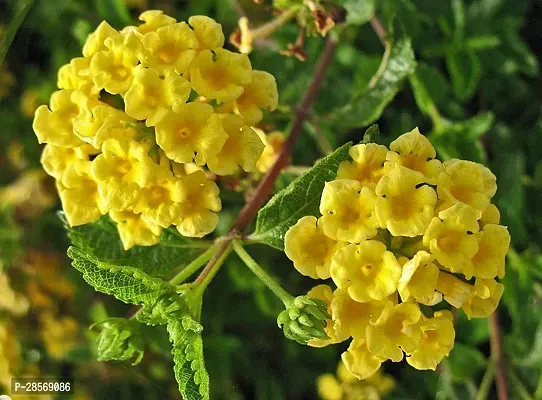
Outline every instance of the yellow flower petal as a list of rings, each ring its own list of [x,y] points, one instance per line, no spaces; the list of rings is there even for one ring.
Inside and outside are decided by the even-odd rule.
[[[490,224],[494,224],[498,225],[500,222],[500,213],[497,207],[493,204],[489,204],[485,211],[483,213],[481,217],[479,222],[480,226],[480,231],[485,225]]]
[[[188,24],[192,27],[199,44],[198,51],[207,49],[210,50],[214,50],[218,48],[222,48],[224,46],[225,38],[222,29],[222,25],[218,23],[213,19],[202,15],[189,17]]]
[[[368,186],[374,189],[376,185],[385,172],[384,165],[388,151],[385,146],[369,143],[371,144],[361,144],[350,147],[349,153],[353,160],[352,162],[346,161],[341,162],[338,169],[337,179],[353,179],[358,181],[363,185]]]
[[[252,79],[250,83],[244,87],[243,93],[234,101],[233,105],[235,113],[241,116],[245,120],[248,125],[254,125],[260,122],[263,118],[263,113],[261,109],[272,111],[276,109],[278,105],[278,93],[275,77],[267,72],[254,70],[252,73]]]
[[[269,171],[276,161],[284,143],[286,139],[285,135],[281,132],[273,132],[267,135],[262,131],[255,128],[256,134],[257,132],[262,142],[266,145],[256,165],[256,169],[261,173],[265,173]]]
[[[504,290],[504,286],[493,279],[483,279],[477,278],[475,282],[474,290],[469,300],[462,305],[463,310],[469,319],[474,318],[486,318],[495,312]]]
[[[90,57],[101,51],[107,51],[108,49],[105,45],[105,41],[109,38],[114,38],[120,34],[105,21],[100,23],[100,24],[94,32],[89,35],[83,47],[82,52],[85,57]]]
[[[164,14],[162,10],[148,10],[139,15],[138,19],[144,22],[137,27],[137,31],[142,34],[155,31],[162,27],[176,23],[175,19],[169,16]]]
[[[343,392],[340,384],[335,377],[331,374],[325,374],[317,377],[317,385],[319,397],[323,400],[342,400]]]
[[[434,301],[441,299],[441,296],[435,296],[435,292],[439,271],[438,267],[432,262],[434,258],[431,254],[425,251],[419,251],[415,256],[404,265],[401,277],[398,284],[398,290],[402,301],[406,301],[413,299],[423,304],[432,303],[428,305],[435,305]]]
[[[136,245],[145,246],[150,246],[159,243],[162,228],[156,224],[153,224],[141,218],[141,214],[138,214],[131,211],[126,211],[110,210],[109,214],[113,220],[117,223],[117,227],[121,241],[125,250],[128,250]]]
[[[506,227],[500,225],[488,224],[484,226],[482,231],[478,233],[479,237],[479,247],[478,251],[470,261],[471,265],[468,270],[472,269],[472,274],[476,277],[486,279],[491,279],[496,277],[503,278],[505,271],[505,258],[509,248],[510,242],[510,236]]]
[[[473,291],[473,287],[454,276],[446,272],[440,271],[437,281],[436,290],[444,295],[444,300],[456,308],[459,308],[470,298]]]
[[[334,327],[334,323],[333,319],[329,319],[325,328],[323,329],[329,338],[324,340],[320,339],[311,339],[307,344],[312,347],[324,347],[333,344],[339,343],[347,339],[348,336],[336,331]],[[331,303],[333,296],[331,288],[326,285],[317,285],[308,292],[306,296],[309,298],[313,298],[321,300],[327,305],[327,312],[331,315],[330,303]]]
[[[354,339],[351,343],[347,351],[343,353],[341,357],[348,371],[359,379],[365,379],[369,377],[378,370],[385,359],[375,356],[368,350],[366,342],[364,339]]]

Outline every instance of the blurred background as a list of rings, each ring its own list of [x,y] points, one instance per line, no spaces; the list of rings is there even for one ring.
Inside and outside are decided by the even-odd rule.
[[[302,169],[346,141],[359,142],[367,126],[378,122],[383,145],[417,126],[431,139],[441,159],[458,157],[487,164],[498,177],[496,202],[513,238],[503,282],[506,288],[498,310],[510,399],[542,399],[542,169],[542,84],[538,62],[542,53],[542,3],[538,0],[339,0],[326,2],[350,10],[345,23],[331,28],[327,35],[338,35],[339,44],[315,105],[291,161]],[[252,30],[278,17],[270,1],[236,0],[35,0],[0,0],[0,42],[17,33],[0,68],[0,394],[5,392],[12,376],[51,376],[73,378],[76,382],[75,399],[151,399],[180,398],[174,378],[167,334],[162,328],[143,327],[147,350],[141,364],[133,368],[129,363],[100,363],[95,360],[95,334],[87,327],[110,316],[125,316],[129,307],[94,291],[70,265],[65,252],[70,243],[57,213],[60,208],[53,181],[40,169],[40,147],[32,130],[32,116],[38,105],[45,104],[56,87],[56,73],[61,66],[80,55],[85,38],[104,19],[117,29],[136,23],[138,14],[147,9],[160,9],[181,21],[202,13],[222,23],[226,37],[237,31],[239,17],[246,16]],[[318,383],[343,385],[343,399],[496,399],[496,390],[491,380],[495,367],[486,319],[468,321],[462,313],[457,313],[455,348],[438,372],[414,370],[405,363],[385,363],[382,377],[367,383],[350,382],[343,374],[334,379],[336,368],[345,344],[314,350],[285,339],[275,320],[283,305],[233,256],[210,286],[204,300],[203,324],[206,362],[211,377],[212,399],[318,399]],[[267,132],[287,130],[294,108],[304,94],[325,40],[314,28],[300,45],[300,25],[288,20],[270,36],[254,40],[250,56],[254,68],[266,70],[277,78],[281,106],[259,127]],[[313,282],[300,276],[283,254],[261,246],[258,260],[293,293],[305,293]],[[224,234],[243,203],[243,191],[254,183],[220,182],[224,207],[216,234]],[[385,51],[369,20],[375,14],[393,39],[387,70],[373,81]],[[285,169],[276,185],[278,190],[295,178],[296,168]],[[23,17],[27,7],[29,11],[16,32],[9,23]]]

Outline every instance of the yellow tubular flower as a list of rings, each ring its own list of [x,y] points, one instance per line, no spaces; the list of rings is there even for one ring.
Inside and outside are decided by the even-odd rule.
[[[385,358],[376,356],[368,350],[366,339],[354,339],[351,343],[346,352],[343,352],[341,358],[350,373],[359,379],[366,379],[375,373],[380,367]]]
[[[105,45],[105,41],[109,38],[113,38],[120,35],[118,31],[113,28],[105,21],[100,23],[100,24],[94,32],[89,35],[84,46],[82,50],[84,57],[91,57],[97,53],[103,51],[108,51],[108,49]]]
[[[434,184],[438,176],[442,170],[442,164],[439,160],[435,159],[436,153],[428,139],[419,132],[418,128],[402,135],[390,144],[390,152],[388,152],[386,157],[388,166],[392,166],[398,164],[410,169],[421,173],[426,177],[425,180],[429,183]]]
[[[362,184],[358,181],[350,179],[337,179],[337,180],[326,183],[322,193],[320,206],[321,220],[324,232],[327,236],[335,240],[347,241],[351,243],[358,243],[376,235],[378,226],[378,222],[375,211],[376,196],[372,190]]]
[[[410,365],[419,370],[435,370],[437,365],[441,362],[444,357],[447,356],[454,346],[455,332],[453,324],[453,317],[451,311],[443,310],[434,313],[434,317],[429,319],[424,318],[420,324],[420,328],[422,335],[419,345],[406,359]]]
[[[183,188],[181,179],[172,176],[171,172],[165,170],[161,170],[152,181],[147,184],[140,192],[139,198],[133,208],[134,212],[142,214],[142,218],[149,223],[158,225],[164,228],[168,227],[180,217],[182,193]]]
[[[33,123],[33,128],[40,143],[49,143],[56,146],[67,147],[77,147],[84,144],[73,132],[73,120],[80,112],[79,107],[72,100],[72,90],[60,90],[52,94],[50,101],[50,109],[45,105],[40,106],[36,111]]]
[[[216,99],[219,103],[231,101],[237,99],[244,92],[244,86],[249,84],[252,79],[252,69],[250,61],[247,55],[233,53],[227,50],[219,48],[213,52],[206,50],[200,52],[190,67],[190,76],[193,87],[199,95],[212,99]]]
[[[319,397],[323,400],[342,400],[343,393],[340,382],[333,375],[328,373],[320,376],[317,379],[317,385]]]
[[[456,205],[440,212],[438,218],[434,217],[423,237],[423,244],[429,247],[431,251],[442,265],[454,272],[464,273],[468,280],[472,275],[472,270],[469,263],[470,259],[478,252],[478,242],[477,233],[479,228],[477,220],[479,214],[471,207],[461,204]]]
[[[330,344],[340,343],[350,337],[342,332],[335,331],[333,319],[329,319],[325,328],[323,329],[329,338],[325,340],[317,339],[311,339],[307,344],[312,347],[324,347]],[[317,285],[308,292],[306,296],[309,298],[313,298],[321,300],[327,305],[327,311],[331,316],[331,309],[330,307],[333,297],[332,289],[326,285]]]
[[[382,177],[376,187],[376,213],[381,228],[387,228],[392,235],[412,237],[424,234],[434,215],[434,207],[437,201],[437,196],[434,190],[429,186],[424,184],[425,177],[420,173],[396,164],[391,171]]]
[[[382,300],[396,291],[401,274],[401,268],[393,254],[386,250],[386,246],[378,241],[369,240],[362,242],[358,245],[352,244],[340,249],[333,257],[330,269],[332,278],[339,289],[347,290],[352,299],[359,302],[367,302],[371,300]]]
[[[64,212],[70,226],[76,226],[94,222],[108,211],[98,193],[97,185],[91,174],[91,161],[78,160],[77,162],[71,164],[64,173],[61,180],[57,180],[56,184],[62,204]]]
[[[417,324],[421,317],[421,312],[417,303],[407,302],[395,305],[390,300],[379,317],[376,321],[371,321],[370,325],[367,329],[367,348],[375,357],[388,358],[395,362],[401,361],[403,357],[403,350],[408,354],[413,352],[418,346],[421,339],[421,331]]]
[[[331,313],[334,323],[334,329],[340,337],[351,337],[355,339],[365,339],[366,335],[366,329],[369,325],[369,321],[378,319],[389,299],[380,300],[380,301],[375,300],[364,303],[354,301],[345,290],[338,289],[333,292],[333,297],[330,306]]]
[[[462,305],[463,310],[469,319],[474,318],[486,318],[495,312],[504,290],[504,285],[492,279],[483,279],[477,278],[475,281],[474,290],[469,300]]]
[[[473,291],[473,287],[454,276],[446,272],[440,271],[437,281],[436,288],[437,291],[443,294],[444,300],[454,307],[459,308],[470,298]]]
[[[510,243],[510,235],[506,227],[499,225],[489,224],[484,226],[482,231],[478,233],[479,237],[479,250],[470,261],[471,264],[468,269],[476,278],[491,279],[497,277],[502,278],[505,273],[505,259]]]
[[[263,151],[264,147],[263,143],[255,131],[247,125],[244,120],[234,115],[229,114],[222,117],[222,121],[223,127],[228,136],[227,140],[219,153],[208,159],[207,164],[210,171],[218,175],[232,175],[236,173],[240,165],[245,172],[251,172],[255,170],[257,162]]]
[[[444,171],[438,176],[437,185],[437,190],[440,202],[439,209],[443,210],[457,203],[463,203],[471,206],[481,212],[484,212],[496,192],[496,178],[489,169],[480,164],[465,160],[451,159],[443,163]]]
[[[285,248],[285,252],[288,258],[293,261],[295,269],[304,276],[308,276],[314,279],[326,279],[330,278],[330,268],[331,260],[336,251],[346,245],[346,242],[338,242],[331,239],[324,234],[321,225],[314,216],[305,216],[289,229],[284,238]]]
[[[139,33],[144,34],[155,31],[160,28],[169,25],[176,23],[177,21],[173,18],[164,14],[162,10],[149,10],[144,12],[139,16],[139,20],[145,23],[141,24],[136,28]]]
[[[181,208],[179,221],[176,221],[177,229],[181,235],[189,237],[202,237],[212,232],[215,228],[218,222],[218,216],[214,213],[221,210],[221,202],[219,196],[219,188],[214,182],[206,180],[205,172],[200,171],[196,171],[182,178],[183,188],[181,202]]]
[[[93,56],[90,65],[90,70],[94,83],[98,88],[103,89],[112,94],[117,94],[126,92],[130,88],[133,77],[133,70],[139,61],[139,57],[142,51],[141,40],[133,33],[129,33],[124,35],[119,35],[105,40],[105,44],[108,49],[107,51],[100,51]]]
[[[57,179],[61,179],[66,168],[79,159],[82,160],[88,160],[88,155],[97,153],[94,152],[98,151],[91,146],[86,144],[78,148],[59,147],[49,144],[44,147],[41,157],[41,163],[47,174]]]
[[[266,173],[273,165],[276,161],[284,143],[286,139],[285,135],[281,132],[273,132],[267,135],[262,131],[256,128],[254,129],[259,136],[262,141],[265,145],[265,147],[256,165],[256,169],[261,173]]]
[[[190,84],[187,80],[171,71],[166,71],[163,77],[155,70],[138,65],[134,71],[134,79],[130,88],[126,93],[124,97],[126,113],[130,116],[138,120],[146,119],[145,126],[155,126],[172,107],[175,111],[187,101],[191,92],[191,88]]]
[[[225,38],[222,30],[222,26],[213,19],[206,16],[199,15],[201,16],[193,16],[189,18],[188,23],[193,29],[195,35],[199,43],[198,51],[207,50],[214,50],[218,48],[222,48],[224,46]]]
[[[159,225],[151,223],[141,218],[141,214],[138,214],[131,211],[126,211],[110,210],[109,214],[113,221],[117,222],[117,227],[121,241],[125,250],[128,250],[136,245],[145,246],[150,246],[156,244],[160,241],[160,236],[162,228]]]
[[[156,32],[153,31],[146,33],[142,40],[146,52],[142,61],[144,65],[154,69],[160,73],[170,70],[178,74],[185,73],[194,59],[198,45],[198,41],[194,33],[185,22],[181,22],[168,25],[157,29]]]
[[[233,106],[234,111],[244,119],[248,125],[254,125],[260,122],[263,118],[263,114],[262,109],[273,111],[278,107],[278,94],[276,81],[273,75],[263,71],[254,70],[252,73],[252,79],[250,83],[244,87],[243,93],[234,101]]]
[[[155,170],[155,165],[148,155],[143,147],[138,143],[131,139],[107,139],[102,146],[102,153],[95,158],[92,163],[92,173],[99,185],[99,191],[100,195],[108,209],[124,209],[135,204],[140,194],[140,189],[146,186],[153,177]]]
[[[401,277],[398,284],[398,291],[403,302],[413,299],[420,303],[427,305],[433,305],[441,301],[442,297],[440,293],[435,292],[436,287],[439,274],[439,268],[432,262],[434,258],[431,254],[425,251],[419,251],[415,256],[404,265]]]
[[[170,159],[179,163],[189,163],[194,161],[199,165],[203,165],[220,151],[229,137],[224,130],[221,119],[211,105],[202,103],[189,103],[178,107],[177,112],[168,112],[156,126],[156,142]]]
[[[490,224],[494,224],[498,225],[500,222],[500,213],[497,207],[493,204],[489,204],[485,211],[483,213],[479,221],[480,227],[480,231],[485,225]]]
[[[349,153],[354,162],[344,161],[340,163],[337,174],[337,179],[353,179],[358,181],[363,185],[368,186],[374,189],[376,185],[385,172],[384,168],[384,164],[388,150],[385,146],[369,143],[371,144],[360,144],[353,146],[349,149]]]
[[[90,67],[91,57],[79,57],[71,60],[70,63],[61,67],[58,72],[57,85],[60,89],[79,90],[81,91],[90,97],[97,97],[99,93],[99,89],[94,84],[90,71]]]

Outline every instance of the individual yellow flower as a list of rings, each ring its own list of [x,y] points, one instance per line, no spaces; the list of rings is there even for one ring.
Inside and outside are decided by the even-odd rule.
[[[134,70],[134,79],[130,88],[126,93],[124,97],[126,113],[130,116],[138,120],[146,119],[145,126],[155,126],[164,116],[170,109],[177,110],[179,106],[185,104],[188,99],[191,92],[191,88],[190,84],[187,80],[171,71],[166,71],[162,76],[155,70],[138,65]]]
[[[326,327],[323,329],[329,338],[324,340],[315,338],[308,341],[307,345],[314,347],[324,347],[330,344],[340,343],[349,337],[342,332],[335,331],[333,319],[328,319]],[[307,298],[312,298],[322,300],[327,306],[327,311],[331,316],[331,304],[333,297],[332,289],[326,285],[317,285],[310,290],[307,294]]]
[[[177,21],[173,18],[169,16],[164,14],[162,10],[148,10],[139,15],[138,19],[144,22],[136,28],[139,33],[144,34],[155,31],[162,27],[169,25],[175,24]]]
[[[29,88],[24,91],[21,97],[20,104],[21,110],[24,116],[29,117],[33,117],[36,110],[40,104],[40,95],[37,89]]]
[[[353,339],[346,352],[343,352],[341,358],[350,373],[359,379],[366,379],[375,373],[380,367],[382,363],[387,358],[376,356],[369,350],[365,339]]]
[[[133,207],[134,213],[141,213],[144,220],[151,224],[155,224],[165,228],[169,227],[173,222],[179,218],[181,210],[181,203],[183,187],[181,179],[173,176],[169,170],[160,170],[156,175],[141,191],[137,201]]]
[[[40,335],[44,343],[48,355],[54,359],[59,360],[63,358],[65,354],[74,348],[77,344],[77,335],[79,331],[79,324],[74,318],[67,316],[58,317],[50,312],[46,312],[41,314],[40,315],[40,323],[41,327],[40,331]]]
[[[362,241],[359,245],[353,244],[349,245],[337,251],[333,257],[330,269],[332,278],[339,289],[347,290],[352,299],[359,302],[367,302],[371,300],[382,300],[396,291],[401,274],[401,268],[393,254],[386,250],[386,246],[380,242],[372,240]]]
[[[58,73],[57,86],[61,89],[78,90],[90,97],[97,97],[99,93],[99,88],[94,85],[90,71],[90,67],[91,57],[79,57],[71,60],[70,63],[63,66],[59,69]]]
[[[423,244],[429,247],[431,251],[442,265],[454,272],[464,273],[468,279],[472,276],[472,272],[465,268],[469,267],[468,263],[473,256],[478,252],[478,242],[477,233],[479,228],[477,220],[479,214],[472,208],[463,204],[457,204],[452,207],[440,212],[437,217],[434,217],[423,237]]]
[[[331,313],[334,323],[334,329],[340,337],[351,337],[355,339],[365,339],[366,335],[366,330],[371,320],[377,320],[387,303],[389,299],[379,300],[374,300],[363,303],[358,302],[352,299],[346,290],[338,289],[333,292],[333,297],[331,301],[330,308]]]
[[[222,117],[222,124],[224,129],[228,136],[228,138],[219,153],[211,157],[207,161],[207,166],[212,173],[219,175],[232,175],[236,173],[240,165],[245,172],[251,172],[255,170],[257,162],[263,151],[264,147],[263,143],[255,131],[247,125],[244,120],[234,115],[229,114]]]
[[[117,94],[126,92],[130,88],[133,77],[133,71],[139,61],[139,57],[142,51],[141,40],[133,33],[129,33],[124,35],[119,35],[105,40],[105,46],[109,49],[106,51],[100,51],[93,56],[90,65],[90,70],[94,84],[99,88],[103,89],[112,94]]]
[[[108,51],[108,49],[105,45],[105,41],[109,38],[113,38],[119,35],[119,32],[113,28],[105,21],[100,23],[100,24],[94,32],[89,35],[83,47],[82,52],[85,57],[91,57],[97,53],[103,51]]]
[[[221,210],[221,204],[218,187],[214,182],[206,180],[205,172],[197,171],[182,177],[183,189],[181,203],[182,204],[179,221],[176,222],[177,229],[181,235],[189,237],[202,237],[212,232],[215,228],[218,222],[218,216],[214,213]]]
[[[78,160],[67,168],[63,175],[61,180],[57,180],[56,184],[62,204],[64,212],[70,226],[82,225],[96,221],[108,211],[105,205],[98,193],[98,188],[91,172],[91,162],[84,160]]]
[[[336,379],[334,375],[329,373],[321,375],[317,379],[317,385],[319,397],[323,400],[341,400],[343,397],[343,391],[340,382]]]
[[[434,257],[429,253],[423,250],[416,253],[414,257],[406,262],[403,266],[402,274],[398,284],[398,291],[402,301],[407,301],[412,299],[422,304],[431,306],[441,301],[442,295],[435,291],[439,274],[439,268],[433,263]]]
[[[136,245],[145,246],[150,246],[156,244],[160,241],[160,236],[162,228],[158,225],[141,218],[141,214],[138,214],[131,211],[126,211],[110,210],[109,214],[113,221],[117,222],[117,227],[121,241],[125,250],[128,250]]]
[[[265,173],[269,171],[276,161],[286,139],[285,135],[281,132],[273,132],[267,135],[262,131],[255,128],[256,133],[260,136],[260,138],[265,145],[263,152],[258,160],[256,165],[256,169],[261,173]]]
[[[399,164],[412,170],[420,172],[425,176],[425,180],[429,183],[434,184],[438,176],[442,170],[442,163],[436,159],[436,152],[428,139],[419,132],[418,127],[411,131],[402,135],[390,144],[390,152],[387,153],[386,159],[389,166]]]
[[[202,103],[189,103],[178,107],[177,112],[168,112],[156,126],[156,142],[170,159],[179,163],[188,163],[194,161],[199,165],[203,165],[220,151],[229,137],[224,130],[221,119],[211,105]]]
[[[213,51],[207,50],[201,51],[190,66],[190,76],[193,87],[199,95],[212,99],[216,99],[219,103],[231,101],[237,99],[244,92],[244,86],[249,84],[252,79],[252,68],[249,58],[244,54],[237,54],[220,48]]]
[[[439,198],[439,209],[443,210],[457,203],[463,203],[471,206],[480,212],[484,212],[496,192],[496,178],[492,172],[487,168],[480,164],[465,160],[451,159],[443,163],[444,171],[438,176],[437,185],[437,190]]]
[[[76,103],[72,101],[72,90],[60,90],[52,94],[50,101],[50,109],[45,105],[40,106],[36,111],[33,123],[33,129],[38,139],[39,143],[49,143],[56,146],[67,147],[78,147],[84,144],[73,132],[73,119],[79,114],[80,110]]]
[[[62,175],[68,166],[74,162],[79,158],[74,148],[60,147],[48,144],[44,148],[41,157],[41,163],[45,171],[51,176],[57,179],[61,179]]]
[[[498,225],[500,222],[500,213],[498,209],[495,205],[490,203],[486,209],[483,213],[479,221],[480,229],[481,230],[485,225],[490,224],[494,224]]]
[[[146,186],[153,177],[155,170],[155,165],[146,152],[143,146],[131,139],[107,139],[102,146],[102,153],[95,158],[92,162],[92,174],[100,186],[98,188],[101,198],[108,209],[125,209],[133,205],[137,200],[140,193],[140,189]]]
[[[142,40],[143,45],[146,51],[142,61],[144,65],[156,70],[162,74],[167,70],[171,70],[178,74],[185,73],[196,55],[196,50],[198,47],[198,41],[195,34],[185,22],[180,22],[161,27],[155,31],[151,31],[145,34]]]
[[[353,179],[358,181],[363,185],[368,186],[374,189],[376,185],[385,172],[384,164],[388,150],[385,146],[370,143],[368,144],[360,144],[353,146],[349,149],[349,153],[353,161],[344,161],[340,163],[337,174],[337,179]]]
[[[436,192],[429,186],[425,184],[425,177],[420,173],[396,164],[388,173],[381,178],[376,187],[376,214],[381,228],[387,228],[392,235],[412,237],[424,234],[434,215],[434,207],[437,201]]]
[[[328,279],[330,276],[330,268],[331,260],[336,251],[346,245],[346,242],[338,242],[331,239],[324,234],[321,226],[315,216],[306,216],[301,219],[287,231],[284,238],[285,248],[285,252],[288,258],[293,261],[295,269],[304,276],[308,276],[314,279]]]
[[[495,312],[504,290],[504,285],[492,279],[483,279],[477,278],[475,281],[474,290],[471,295],[471,297],[461,307],[469,319],[474,318],[486,318]]]
[[[451,274],[441,271],[440,272],[437,279],[436,290],[444,295],[444,300],[456,308],[460,308],[471,296],[473,289],[473,287]]]
[[[222,26],[213,19],[202,15],[189,17],[188,24],[192,27],[199,44],[198,51],[207,50],[214,50],[218,48],[222,48],[224,46],[225,38],[222,30]]]
[[[320,204],[321,222],[323,226],[324,233],[329,237],[335,240],[347,241],[351,243],[358,243],[364,240],[371,238],[377,234],[378,222],[375,211],[376,196],[372,190],[362,184],[358,181],[350,179],[338,179],[327,183],[323,190]]]
[[[468,269],[471,274],[478,278],[491,279],[497,277],[502,278],[505,273],[505,259],[510,243],[510,236],[506,227],[500,225],[488,224],[484,226],[482,231],[477,234],[479,237],[479,247],[478,251],[470,261]]]
[[[413,352],[418,347],[421,337],[421,331],[417,324],[421,317],[421,312],[417,303],[407,302],[395,305],[390,300],[376,321],[371,321],[370,325],[367,329],[367,348],[374,356],[386,359],[390,359],[395,362],[401,361],[403,357],[403,351],[408,354]]]
[[[278,107],[278,94],[276,81],[273,75],[263,71],[252,70],[252,79],[250,83],[244,87],[243,93],[233,102],[233,108],[234,112],[242,117],[248,125],[254,125],[260,122],[263,118],[263,114],[262,109],[273,111]]]
[[[448,355],[454,346],[455,332],[453,324],[453,317],[451,312],[447,310],[434,312],[434,317],[429,319],[423,318],[419,325],[422,334],[419,346],[405,359],[410,365],[419,370],[435,370],[437,365],[441,362],[444,357]]]

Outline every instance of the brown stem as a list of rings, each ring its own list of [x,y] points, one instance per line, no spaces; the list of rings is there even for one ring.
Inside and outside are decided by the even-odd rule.
[[[243,208],[229,230],[227,237],[223,239],[223,243],[198,277],[195,282],[201,282],[212,270],[217,260],[228,247],[231,241],[246,229],[273,190],[274,184],[281,170],[287,163],[294,148],[296,142],[302,131],[303,123],[310,114],[310,109],[322,82],[326,69],[331,61],[335,50],[336,44],[335,40],[330,37],[326,41],[325,48],[316,68],[310,85],[299,108],[297,109],[291,131],[274,164],[257,187],[253,195]]]
[[[383,26],[379,20],[376,16],[373,16],[369,21],[371,25],[371,26],[383,45],[385,46],[387,45],[387,41],[386,36],[387,36],[385,28]]]
[[[508,388],[506,372],[503,355],[503,348],[498,316],[497,312],[494,312],[489,318],[490,341],[491,353],[495,360],[497,369],[496,374],[497,392],[499,400],[508,400]]]

